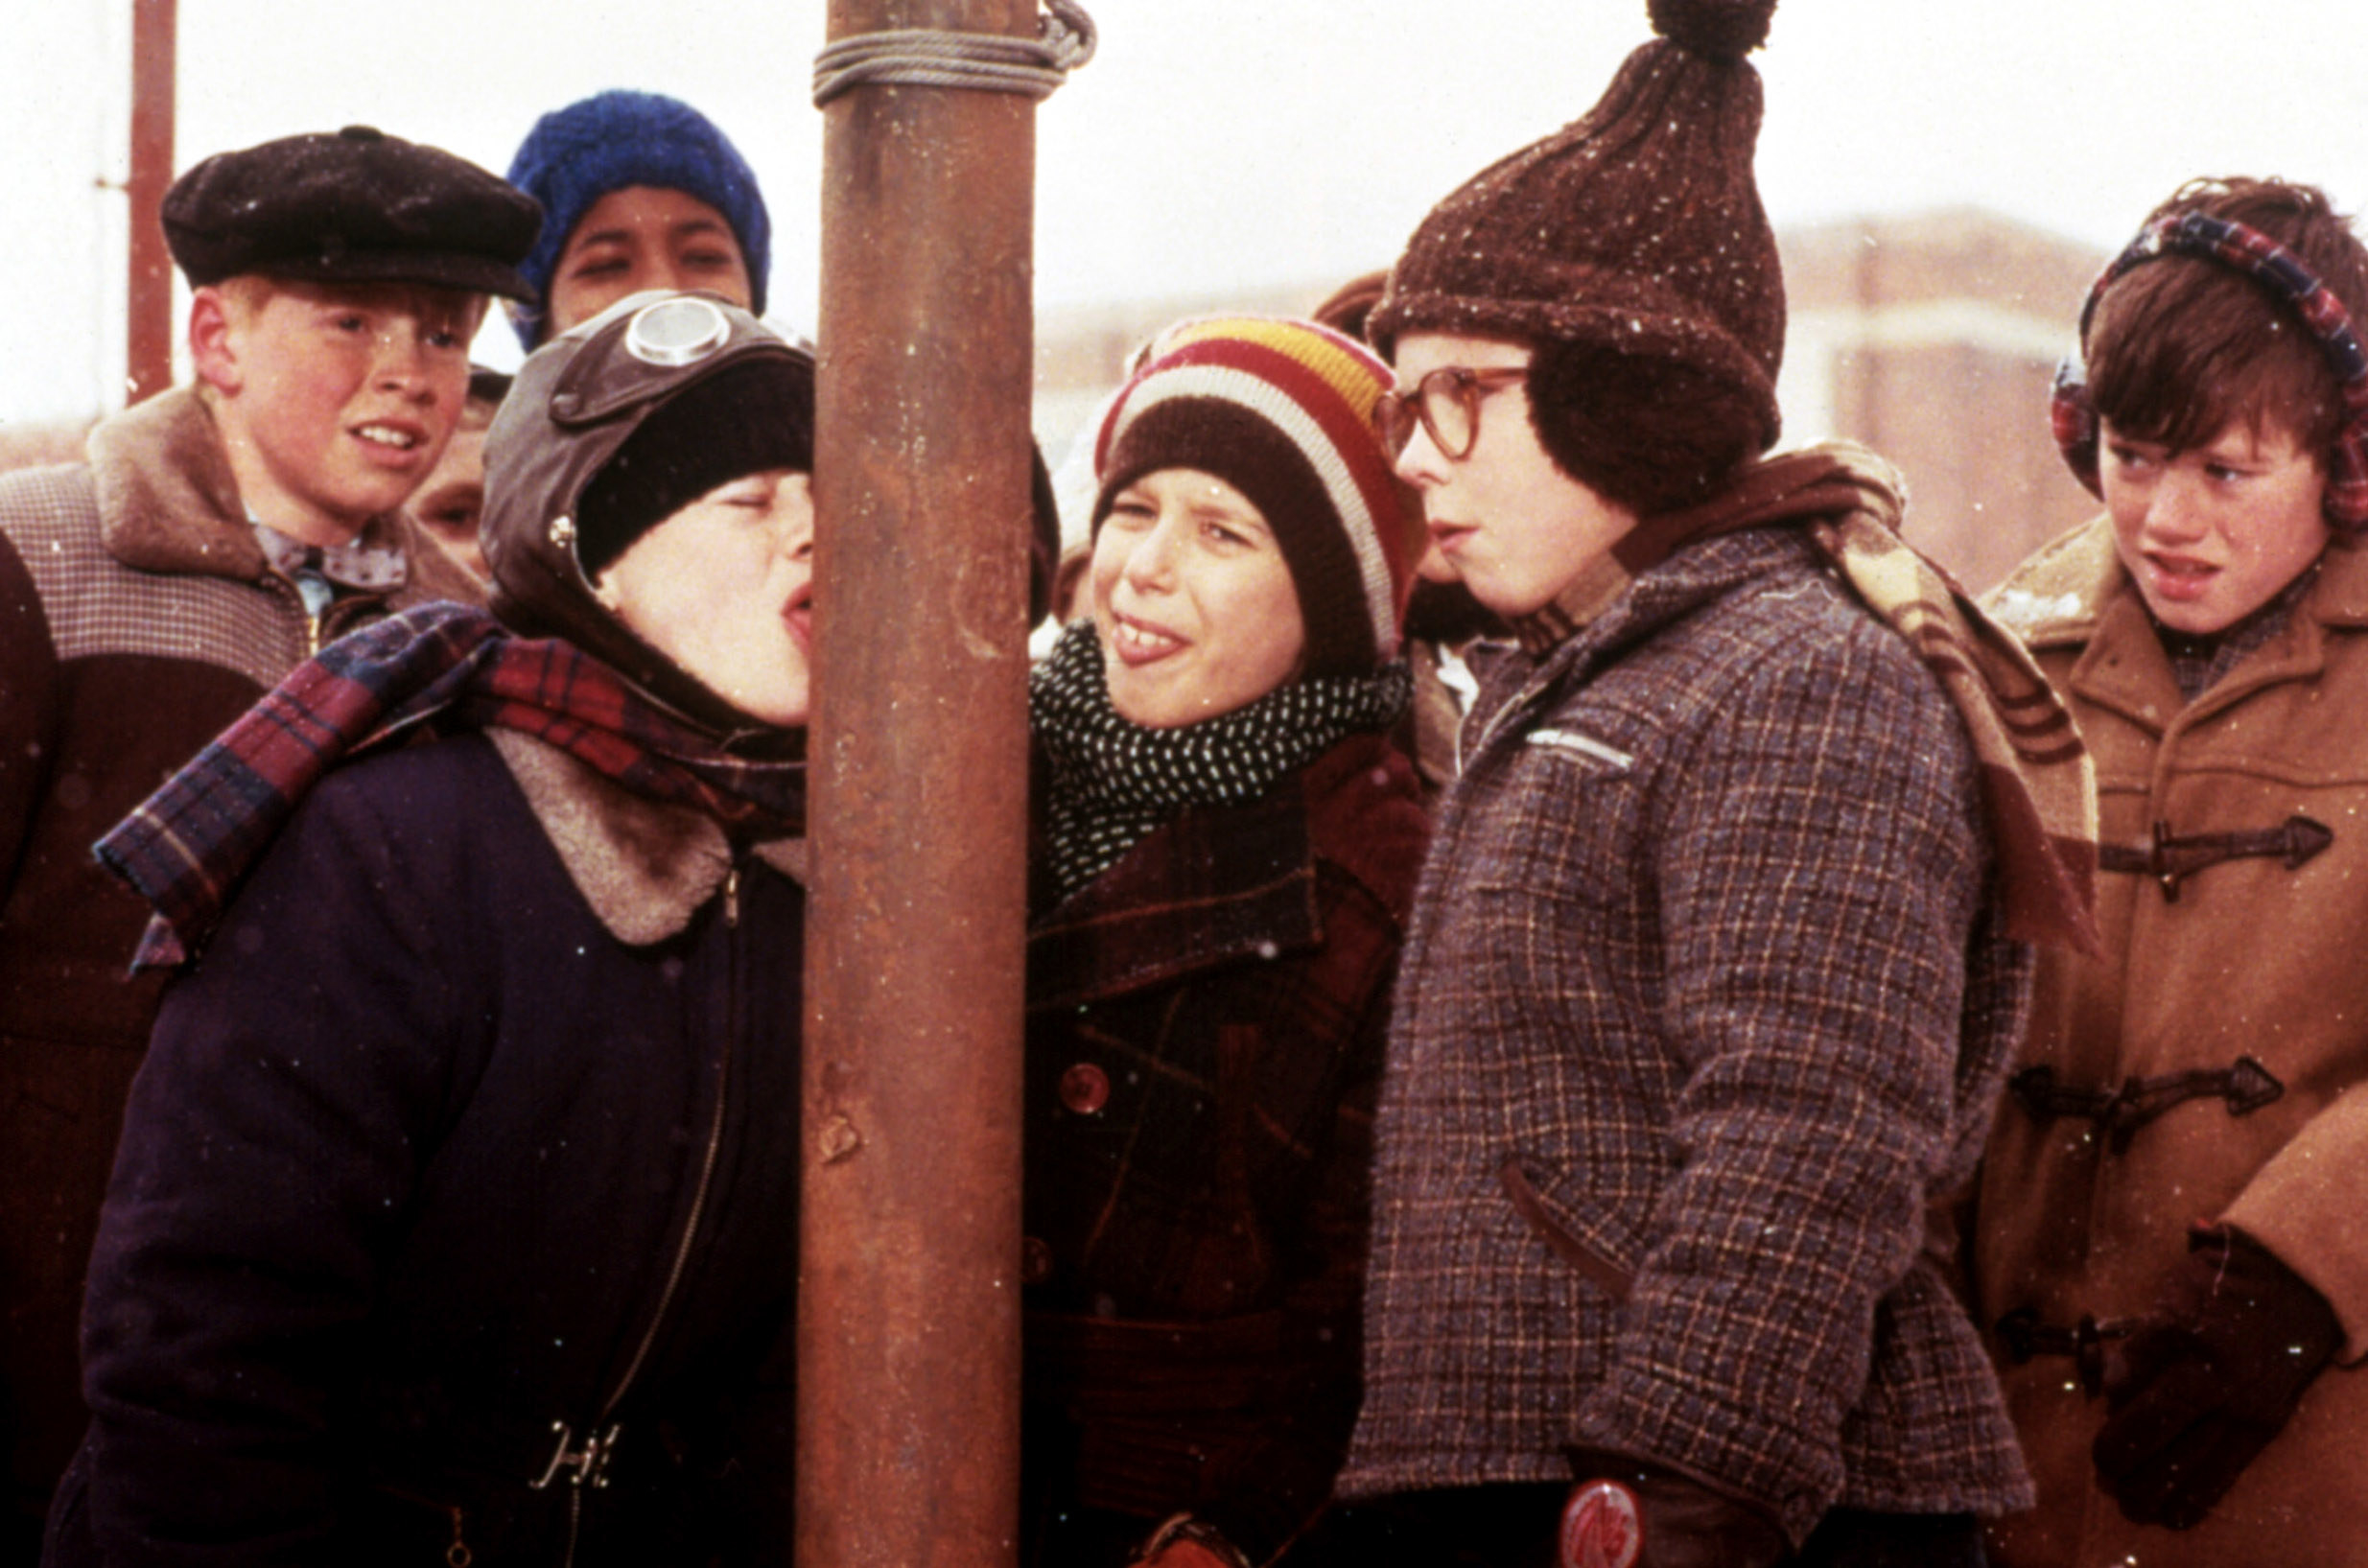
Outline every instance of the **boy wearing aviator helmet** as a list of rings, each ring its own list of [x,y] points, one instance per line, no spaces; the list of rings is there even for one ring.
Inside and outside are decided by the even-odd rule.
[[[2100,795],[2102,957],[2048,954],[2039,970],[2031,1028],[1986,1153],[1976,1218],[1979,1303],[2039,1490],[2039,1508],[1994,1533],[1993,1554],[2005,1564],[2368,1563],[2368,1385],[2346,1369],[2368,1351],[2368,976],[2356,934],[2368,908],[2368,567],[2358,541],[2368,518],[2368,248],[2319,190],[2271,179],[2191,183],[2160,206],[2094,289],[2054,410],[2066,455],[2105,513],[2028,561],[1996,598],[2072,707],[2096,760]]]
[[[450,604],[421,608],[323,650],[105,841],[102,856],[159,908],[142,960],[191,963],[169,990],[127,1125],[90,1275],[83,1355],[96,1421],[52,1518],[51,1561],[560,1562],[781,1561],[791,1474],[788,1391],[765,1373],[793,1311],[797,1194],[798,1028],[807,633],[810,597],[812,362],[738,310],[700,296],[631,300],[530,357],[490,436],[486,544],[500,619]]]

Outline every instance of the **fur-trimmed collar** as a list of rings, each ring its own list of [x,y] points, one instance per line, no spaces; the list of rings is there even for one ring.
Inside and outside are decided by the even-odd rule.
[[[2077,646],[2098,638],[2108,616],[2129,618],[2132,626],[2144,623],[2143,601],[2119,556],[2110,515],[2103,513],[2053,539],[2034,552],[1985,597],[1985,607],[2036,651]],[[2309,592],[2302,613],[2332,626],[2368,626],[2368,544],[2338,533],[2320,557],[2319,576]]]
[[[108,553],[129,567],[164,573],[215,575],[244,581],[261,580],[269,567],[246,512],[214,415],[195,388],[178,386],[101,423],[89,437],[88,452],[98,497],[103,543]],[[372,518],[359,536],[366,543],[404,554],[411,576],[436,564],[394,513]],[[475,601],[481,595],[422,583],[442,596]]]
[[[628,946],[648,946],[678,934],[723,885],[734,857],[726,835],[714,819],[691,807],[646,800],[623,788],[555,747],[517,731],[496,728],[486,732],[581,895],[607,931]],[[805,881],[807,841],[785,838],[756,846],[757,856],[794,880]]]

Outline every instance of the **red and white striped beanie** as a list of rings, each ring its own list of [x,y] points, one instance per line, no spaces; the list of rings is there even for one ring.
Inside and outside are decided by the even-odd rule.
[[[1099,491],[1092,520],[1096,532],[1120,490],[1147,474],[1169,468],[1198,469],[1227,480],[1255,504],[1274,533],[1293,577],[1307,636],[1307,674],[1366,674],[1395,655],[1420,543],[1372,421],[1373,406],[1395,379],[1389,366],[1359,342],[1312,322],[1233,316],[1184,322],[1159,335],[1155,352],[1113,400],[1097,434],[1093,456]]]

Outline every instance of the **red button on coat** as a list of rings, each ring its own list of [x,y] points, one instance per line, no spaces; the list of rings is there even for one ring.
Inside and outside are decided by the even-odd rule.
[[[1090,1063],[1080,1063],[1069,1067],[1061,1077],[1059,1092],[1065,1108],[1081,1114],[1097,1114],[1109,1102],[1111,1088],[1107,1074],[1099,1066]]]

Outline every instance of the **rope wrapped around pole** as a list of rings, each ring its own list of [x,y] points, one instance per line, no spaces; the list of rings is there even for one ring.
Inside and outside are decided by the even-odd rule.
[[[870,84],[912,85],[1015,93],[1042,102],[1064,83],[1067,74],[1091,60],[1098,40],[1095,24],[1077,0],[1047,0],[1039,38],[924,29],[888,30],[845,39],[825,48],[815,59],[812,101],[817,109],[855,86]]]

